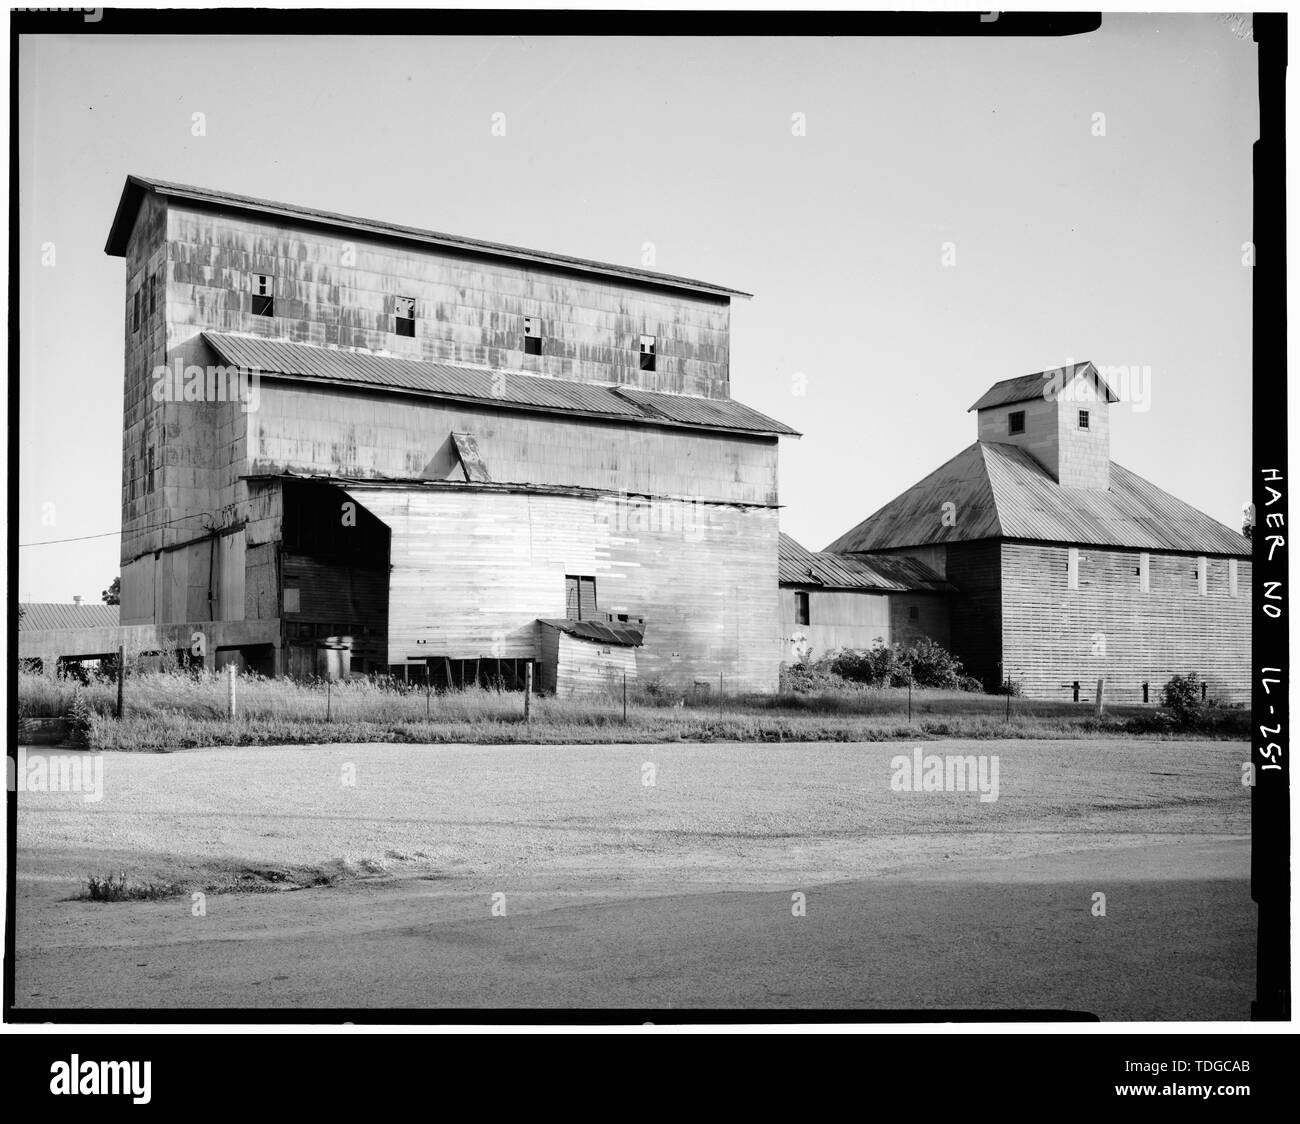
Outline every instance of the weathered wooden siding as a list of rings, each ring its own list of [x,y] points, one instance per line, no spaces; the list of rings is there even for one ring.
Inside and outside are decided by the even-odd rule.
[[[1078,679],[1090,695],[1099,676],[1106,679],[1106,696],[1117,701],[1141,701],[1141,683],[1150,682],[1150,701],[1157,701],[1160,688],[1173,675],[1197,671],[1216,698],[1244,702],[1249,696],[1251,619],[1251,564],[1239,561],[1238,597],[1229,595],[1229,559],[1210,556],[1205,596],[1200,595],[1196,556],[1150,551],[1150,592],[1140,590],[1139,551],[1080,547],[1079,589],[1067,588],[1067,546],[1007,542],[1002,549],[1004,659],[1011,677],[1022,682],[1028,696],[1050,698],[1070,698],[1068,684]]]
[[[263,382],[258,410],[248,414],[251,471],[329,474],[370,479],[464,479],[451,433],[472,433],[493,481],[574,486],[747,503],[775,504],[777,496],[777,439],[669,429],[582,419],[545,418],[502,409],[426,401],[405,397]]]
[[[929,638],[947,647],[950,643],[947,598],[940,594],[924,593],[819,590],[815,587],[803,587],[809,595],[810,624],[796,624],[796,587],[783,585],[779,591],[782,662],[793,663],[802,658],[819,658],[839,649],[866,650],[876,643],[910,645],[923,638]],[[910,614],[915,606],[918,616],[914,621]]]
[[[945,648],[950,648],[951,642],[948,597],[938,594],[919,592],[888,594],[891,642],[908,647],[924,639],[932,640]],[[914,609],[916,613],[916,618],[911,617]]]
[[[542,626],[543,633],[552,632],[558,635],[554,666],[547,678],[551,680],[550,689],[560,698],[592,696],[620,699],[625,676],[630,689],[637,679],[637,648],[603,645],[571,636],[547,626]]]
[[[887,644],[891,642],[889,598],[886,594],[854,591],[824,591],[811,586],[804,589],[809,595],[809,625],[796,623],[796,588],[782,585],[779,595],[781,622],[782,660],[788,663],[795,662],[806,652],[806,658],[817,659],[839,649],[867,649],[877,640]]]
[[[451,249],[412,246],[310,227],[287,218],[231,214],[170,201],[167,210],[167,282],[176,342],[205,328],[265,335],[318,345],[384,350],[405,358],[448,361],[535,372],[568,379],[635,385],[656,390],[726,398],[728,391],[729,304],[725,296],[669,291],[618,279],[566,272],[543,264],[481,259]],[[256,273],[275,277],[275,318],[253,316],[249,277]],[[416,302],[415,337],[396,336],[394,329],[394,297],[413,297]],[[524,316],[541,318],[545,337],[541,356],[524,355]],[[656,372],[640,371],[639,340],[642,333],[657,336]]]
[[[716,684],[720,674],[726,690],[774,691],[777,667],[777,511],[679,502],[627,503],[611,497],[514,494],[472,489],[427,491],[357,487],[348,492],[392,528],[389,627],[390,663],[403,664],[410,658],[537,658],[537,619],[565,616],[565,575],[595,575],[600,612],[626,613],[647,618],[646,644],[638,653],[639,677],[688,685],[697,678]]]

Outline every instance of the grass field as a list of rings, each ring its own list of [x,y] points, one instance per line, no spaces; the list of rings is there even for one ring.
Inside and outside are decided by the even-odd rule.
[[[237,682],[237,717],[227,717],[227,684],[220,674],[143,674],[126,680],[126,716],[115,719],[116,685],[94,678],[86,685],[24,673],[19,676],[19,717],[34,718],[80,713],[87,746],[107,750],[161,750],[218,745],[270,745],[369,742],[436,744],[572,744],[747,741],[870,741],[915,738],[1088,738],[1121,736],[1241,738],[1248,735],[1249,714],[1243,709],[1210,708],[1193,724],[1181,725],[1153,706],[1119,705],[1095,718],[1091,704],[1023,699],[955,691],[866,689],[692,699],[631,691],[625,717],[621,689],[604,696],[573,701],[534,696],[530,721],[525,721],[520,693],[478,688],[428,694],[405,685],[360,679],[331,685],[245,677]]]

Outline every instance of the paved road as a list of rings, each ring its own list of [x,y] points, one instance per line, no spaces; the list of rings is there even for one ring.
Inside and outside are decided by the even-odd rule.
[[[678,894],[499,885],[404,877],[281,894],[212,896],[205,917],[193,917],[188,899],[109,906],[60,902],[67,923],[19,955],[16,973],[18,1007],[401,1007],[434,1008],[563,1007],[674,1009],[701,1008],[1053,1008],[1089,1012],[1110,1020],[1247,1019],[1254,986],[1255,910],[1249,899],[1249,840],[1201,838],[1125,850],[1099,850],[996,861],[962,860],[863,881],[740,892],[700,890]],[[806,916],[792,914],[792,892],[806,893]],[[494,892],[505,892],[505,916],[491,915]],[[1105,917],[1093,916],[1095,893],[1105,894]]]

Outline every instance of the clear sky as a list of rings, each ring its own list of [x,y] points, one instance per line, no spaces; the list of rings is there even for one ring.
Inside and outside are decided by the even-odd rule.
[[[755,292],[733,308],[732,395],[805,433],[781,443],[782,527],[817,550],[975,440],[975,418],[965,410],[994,381],[1075,360],[1150,370],[1150,409],[1112,406],[1112,458],[1235,528],[1250,488],[1250,270],[1241,261],[1251,230],[1251,147],[1258,127],[1255,44],[1214,15],[1109,15],[1098,34],[1066,39],[311,39],[56,37],[23,40],[20,52],[21,278],[20,543],[118,531],[120,523],[124,263],[102,251],[125,175],[136,173],[629,265],[641,265],[643,243],[655,244],[655,268]],[[34,600],[96,599],[119,569],[116,537],[21,549],[19,597]],[[492,114],[505,113],[506,136],[492,136]],[[206,136],[192,136],[193,113],[205,114]],[[55,264],[42,265],[43,244],[54,243]]]

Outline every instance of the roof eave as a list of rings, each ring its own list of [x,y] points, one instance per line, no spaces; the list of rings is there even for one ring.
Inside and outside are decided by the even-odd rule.
[[[554,269],[612,277],[657,288],[692,291],[727,299],[735,298],[752,299],[752,293],[694,279],[676,276],[475,239],[459,239],[452,235],[396,224],[388,224],[327,211],[316,211],[287,204],[226,193],[217,194],[198,188],[128,175],[105,248],[109,256],[124,257],[139,206],[145,192],[191,201],[209,207],[247,213],[276,215],[302,224],[348,230],[395,241],[439,246],[456,252],[532,262]]]

